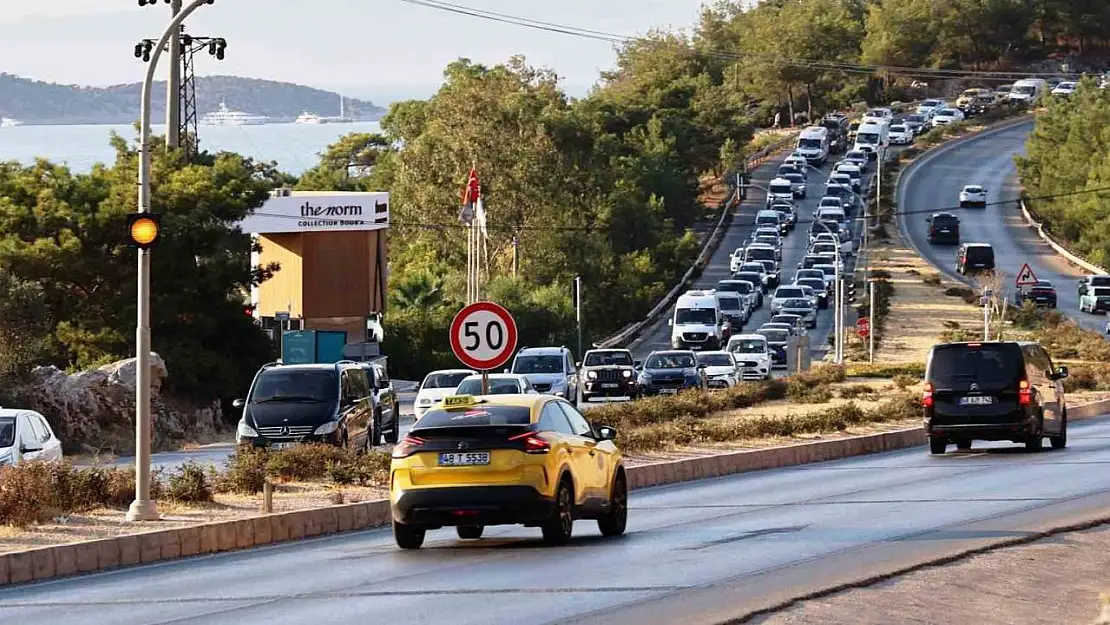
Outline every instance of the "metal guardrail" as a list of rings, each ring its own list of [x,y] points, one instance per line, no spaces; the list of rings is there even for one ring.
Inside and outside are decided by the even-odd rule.
[[[593,343],[593,348],[602,349],[614,347],[634,338],[646,328],[654,324],[660,315],[665,312],[682,291],[687,289],[691,280],[699,269],[703,269],[719,245],[724,233],[727,229],[725,225],[729,212],[743,200],[737,201],[735,189],[731,189],[729,195],[722,203],[721,214],[713,231],[706,240],[697,258],[672,289],[647,314],[643,320],[632,323],[609,337]],[[781,139],[767,146],[744,160],[743,172],[751,172],[766,162],[771,156],[780,152],[796,139],[796,131],[792,131]]]
[[[1044,229],[1043,223],[1035,220],[1033,215],[1029,210],[1024,199],[1020,199],[1019,202],[1022,214],[1024,218],[1030,226],[1036,229],[1039,237],[1043,240],[1060,255],[1073,264],[1086,270],[1094,274],[1105,274],[1109,273],[1106,269],[1088,262],[1072,253],[1064,246],[1053,239]]]

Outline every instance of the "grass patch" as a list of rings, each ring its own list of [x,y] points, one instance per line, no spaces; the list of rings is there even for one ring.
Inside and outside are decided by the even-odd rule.
[[[925,369],[924,363],[901,363],[897,364],[849,364],[846,369],[846,376],[856,378],[892,378],[898,375],[909,375],[920,377],[924,375]]]

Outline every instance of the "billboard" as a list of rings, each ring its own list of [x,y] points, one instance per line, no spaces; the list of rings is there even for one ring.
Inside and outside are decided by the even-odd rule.
[[[244,232],[252,234],[264,234],[343,231],[371,231],[389,228],[389,192],[292,192],[287,194],[272,196],[260,207],[238,224]]]

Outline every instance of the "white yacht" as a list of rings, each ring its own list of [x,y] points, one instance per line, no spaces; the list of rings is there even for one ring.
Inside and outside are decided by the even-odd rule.
[[[353,123],[354,119],[347,116],[345,108],[345,99],[342,95],[340,98],[340,113],[338,117],[329,116],[325,117],[306,111],[301,114],[295,121],[295,123],[302,124],[322,124],[345,123]]]
[[[228,126],[257,125],[269,123],[269,117],[262,115],[256,115],[240,111],[231,110],[227,107],[226,103],[221,101],[219,109],[205,114],[200,120],[200,124],[211,126],[221,125]]]
[[[0,127],[12,127],[24,125],[22,121],[12,118],[4,117],[0,117]]]

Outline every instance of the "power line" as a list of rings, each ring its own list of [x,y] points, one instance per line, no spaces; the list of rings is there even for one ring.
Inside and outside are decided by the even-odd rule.
[[[1013,72],[951,69],[886,65],[871,65],[813,59],[793,58],[756,54],[743,55],[732,52],[711,49],[700,52],[725,60],[740,61],[751,59],[768,61],[802,68],[860,74],[873,74],[883,72],[894,73],[908,77],[923,78],[944,78],[977,77],[1005,80],[1025,77],[1073,75],[1060,73]],[[544,31],[619,44],[634,43],[638,38],[628,36],[517,16],[436,0],[399,0],[404,3],[486,20]]]

